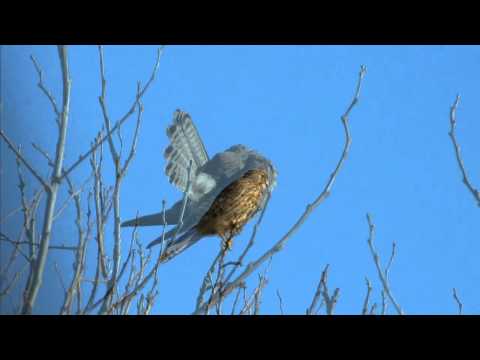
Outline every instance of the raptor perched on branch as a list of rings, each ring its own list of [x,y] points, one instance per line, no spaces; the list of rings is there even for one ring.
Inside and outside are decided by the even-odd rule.
[[[167,164],[165,172],[171,183],[184,192],[184,197],[166,211],[144,216],[123,222],[121,226],[145,226],[164,225],[164,218],[167,225],[176,225],[173,229],[151,242],[148,247],[165,242],[166,246],[163,255],[167,260],[195,243],[203,237],[215,235],[220,237],[229,248],[233,237],[240,233],[244,225],[260,210],[266,205],[269,195],[276,183],[277,172],[270,161],[258,153],[242,145],[235,145],[210,159],[197,130],[188,113],[178,110],[174,114],[173,123],[166,129],[170,143],[164,153]]]

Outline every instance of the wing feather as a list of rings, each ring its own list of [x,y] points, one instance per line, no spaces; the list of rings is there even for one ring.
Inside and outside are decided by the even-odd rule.
[[[183,111],[177,110],[174,115],[173,123],[167,129],[167,135],[171,142],[164,152],[164,156],[167,161],[165,172],[170,182],[176,186],[182,191],[186,190],[188,174],[188,167],[192,159],[192,179],[196,175],[197,169],[203,166],[209,159],[208,154],[201,138],[189,114]]]

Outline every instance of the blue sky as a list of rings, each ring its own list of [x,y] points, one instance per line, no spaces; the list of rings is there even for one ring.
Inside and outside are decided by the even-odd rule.
[[[397,253],[390,274],[392,292],[407,314],[451,314],[457,311],[451,292],[455,286],[468,314],[480,312],[479,221],[480,210],[462,182],[449,137],[449,109],[458,92],[461,96],[458,112],[457,134],[465,164],[473,184],[480,188],[480,129],[478,101],[480,78],[480,46],[167,46],[162,57],[157,79],[143,100],[145,110],[136,157],[124,182],[121,194],[121,219],[160,211],[162,198],[170,205],[182,195],[168,183],[164,175],[163,151],[167,144],[165,129],[177,107],[190,113],[211,156],[238,142],[252,147],[271,159],[278,171],[277,184],[249,259],[259,256],[284,234],[322,190],[342,151],[344,138],[340,117],[351,100],[361,64],[367,65],[360,101],[351,113],[350,126],[353,141],[349,156],[335,183],[331,196],[315,211],[272,262],[262,304],[262,314],[280,313],[276,291],[280,291],[285,312],[292,314],[304,313],[315,291],[322,269],[330,263],[329,286],[341,288],[336,314],[360,314],[366,291],[365,275],[373,282],[373,301],[380,301],[381,286],[367,245],[368,229],[365,214],[370,211],[377,228],[376,246],[386,264],[393,240],[397,243]],[[2,129],[17,143],[23,145],[25,155],[46,173],[46,165],[29,144],[34,141],[53,154],[55,143],[55,122],[49,103],[37,87],[37,75],[28,56],[33,53],[45,71],[45,82],[60,103],[61,99],[61,78],[56,47],[51,46],[2,46]],[[72,82],[71,114],[65,162],[70,165],[88,146],[103,122],[98,101],[100,90],[98,52],[96,46],[70,46],[69,51]],[[189,313],[193,310],[200,283],[218,249],[218,238],[207,238],[161,268],[159,294],[153,313],[162,314]],[[107,85],[107,102],[112,119],[116,119],[125,113],[134,99],[137,81],[147,81],[156,56],[156,46],[106,46],[104,50]],[[45,281],[38,300],[37,313],[57,312],[62,289],[52,267],[55,260],[65,268],[65,279],[69,279],[71,254],[51,253]],[[2,165],[1,217],[18,205],[14,157],[0,141]],[[72,209],[68,209],[64,220],[56,222],[52,243],[75,243]],[[250,223],[235,241],[234,254],[247,242],[253,227]],[[146,228],[140,231],[141,242],[148,242],[160,233],[161,229]],[[73,175],[78,185],[86,178],[89,168],[87,162]],[[20,219],[10,219],[1,230],[16,233]],[[126,140],[133,131],[134,121],[122,127]],[[131,230],[122,229],[124,246],[128,246]],[[109,227],[107,244],[111,246],[111,232]],[[254,286],[257,280],[255,275],[249,285]]]

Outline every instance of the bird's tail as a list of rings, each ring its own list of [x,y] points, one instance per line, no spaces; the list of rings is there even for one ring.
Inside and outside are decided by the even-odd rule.
[[[161,236],[153,241],[147,245],[147,248],[150,248],[163,242],[165,242],[164,246],[167,248],[164,249],[162,257],[163,257],[167,260],[177,255],[185,250],[189,247],[193,245],[203,237],[203,235],[199,233],[197,229],[194,226],[172,242],[167,235],[174,235],[166,233],[165,238]]]
[[[145,226],[170,225],[177,224],[181,213],[182,201],[179,201],[170,208],[165,211],[165,220],[166,224],[164,224],[164,216],[163,212],[160,212],[152,214],[139,217],[122,222],[121,225],[122,227]]]

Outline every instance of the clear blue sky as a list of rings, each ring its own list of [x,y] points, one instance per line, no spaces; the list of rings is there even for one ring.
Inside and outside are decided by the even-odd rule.
[[[407,314],[451,314],[457,311],[451,292],[456,286],[467,313],[480,313],[480,241],[480,210],[462,182],[449,137],[449,109],[457,93],[461,94],[457,131],[465,163],[473,184],[480,188],[480,111],[478,107],[480,50],[479,46],[167,46],[164,51],[157,79],[143,101],[145,111],[136,157],[124,182],[121,195],[122,219],[134,218],[137,210],[144,214],[159,211],[164,197],[170,205],[182,195],[168,183],[164,175],[163,151],[167,144],[165,130],[176,108],[190,112],[211,156],[234,144],[241,143],[256,149],[271,159],[278,169],[278,181],[250,258],[260,255],[285,233],[322,189],[341,154],[344,138],[340,117],[351,100],[361,64],[368,66],[360,101],[351,114],[352,145],[350,155],[338,177],[331,195],[310,217],[272,262],[261,312],[265,314],[279,313],[277,289],[281,292],[285,312],[293,314],[304,313],[312,298],[323,267],[330,263],[329,286],[342,289],[335,312],[342,314],[360,314],[366,291],[365,275],[373,282],[373,300],[380,301],[381,286],[367,245],[368,229],[365,214],[370,212],[377,227],[376,245],[385,264],[394,240],[397,244],[397,254],[390,273],[391,289]],[[2,127],[11,138],[23,146],[25,155],[45,172],[46,166],[30,145],[33,140],[53,154],[55,143],[54,118],[46,99],[36,86],[37,76],[29,58],[34,53],[44,70],[46,83],[60,103],[61,85],[57,49],[52,46],[3,46],[2,51]],[[69,49],[72,83],[71,115],[65,163],[70,164],[86,149],[103,122],[97,97],[100,93],[98,52],[95,46],[73,46]],[[153,314],[191,313],[201,281],[218,248],[218,238],[207,238],[161,268],[159,294]],[[156,46],[106,46],[104,50],[107,81],[107,101],[113,120],[122,115],[134,99],[137,79],[146,82],[156,57]],[[69,279],[71,255],[56,252],[49,259],[46,280],[40,294],[36,311],[42,313],[57,311],[62,290],[53,268],[54,259],[65,266],[65,279]],[[14,159],[2,141],[0,145],[2,162],[1,211],[2,216],[18,205]],[[76,242],[74,224],[63,220],[56,223],[52,244]],[[235,241],[234,254],[248,241],[252,227],[251,223]],[[140,231],[141,240],[146,243],[158,235],[162,229],[147,228]],[[77,184],[82,182],[90,168],[86,162],[75,174]],[[124,247],[128,245],[131,229],[122,229]],[[11,220],[1,229],[15,232],[16,220]],[[123,127],[124,135],[133,132],[132,121]]]

